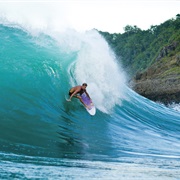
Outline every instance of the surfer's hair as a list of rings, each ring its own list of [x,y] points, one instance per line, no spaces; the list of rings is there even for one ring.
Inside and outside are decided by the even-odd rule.
[[[83,83],[82,86],[87,86],[87,83]]]

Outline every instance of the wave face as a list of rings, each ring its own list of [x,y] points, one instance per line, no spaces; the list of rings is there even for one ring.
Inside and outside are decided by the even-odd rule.
[[[34,34],[22,28],[15,26],[9,26],[0,24],[0,87],[1,91],[0,96],[0,158],[1,160],[0,177],[8,178],[13,177],[22,179],[27,178],[45,178],[48,176],[53,179],[61,177],[84,178],[101,178],[105,177],[114,178],[118,177],[127,179],[131,178],[136,179],[176,179],[180,176],[179,170],[180,138],[180,116],[179,112],[155,103],[145,98],[138,95],[127,87],[124,73],[104,39],[94,30],[83,33],[78,33],[72,30],[61,33],[54,32],[48,33],[38,33]],[[84,82],[88,84],[87,90],[94,102],[97,108],[97,114],[91,117],[80,103],[75,99],[68,103],[65,98],[70,87]]]

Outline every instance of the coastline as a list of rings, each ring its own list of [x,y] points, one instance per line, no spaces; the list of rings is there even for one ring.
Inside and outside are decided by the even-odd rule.
[[[174,103],[180,103],[180,54],[179,56],[178,54],[171,57],[164,57],[159,60],[150,67],[145,71],[141,73],[136,74],[136,75],[130,82],[130,87],[139,94],[145,97],[154,101],[158,101],[166,105]]]

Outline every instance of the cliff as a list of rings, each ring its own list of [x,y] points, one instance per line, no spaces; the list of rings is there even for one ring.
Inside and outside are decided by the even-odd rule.
[[[120,62],[123,68],[127,73],[130,80],[130,87],[140,94],[150,99],[155,101],[159,101],[166,104],[173,102],[180,103],[180,14],[177,14],[176,17],[168,20],[159,25],[152,26],[147,30],[142,30],[136,26],[132,26],[128,25],[124,28],[125,32],[121,34],[119,33],[109,34],[111,33],[99,31],[99,32],[106,40]]]
[[[163,47],[156,59],[156,62],[152,65],[145,71],[141,73],[137,73],[136,75],[130,83],[132,88],[133,89],[138,93],[154,101],[158,101],[164,103],[164,104],[173,103],[171,102],[179,103],[180,101],[180,53],[173,55],[171,55],[175,53],[171,53],[179,46],[179,42],[173,42],[173,43],[167,46]]]

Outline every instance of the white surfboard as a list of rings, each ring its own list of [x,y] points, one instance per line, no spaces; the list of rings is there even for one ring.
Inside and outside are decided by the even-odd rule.
[[[95,115],[96,113],[96,109],[93,103],[92,104],[90,109],[86,108],[87,112],[91,115]]]
[[[92,101],[86,94],[87,93],[83,93],[82,96],[81,94],[82,100],[84,103],[85,104],[89,107],[87,108],[85,107],[87,111],[90,115],[95,115],[96,113],[96,109]]]
[[[81,95],[83,102],[89,107],[87,108],[84,106],[88,113],[93,116],[94,115],[96,114],[96,108],[93,103],[91,99],[89,99],[89,97],[84,93]],[[69,98],[68,99],[66,95],[65,97],[66,101],[70,101]]]

